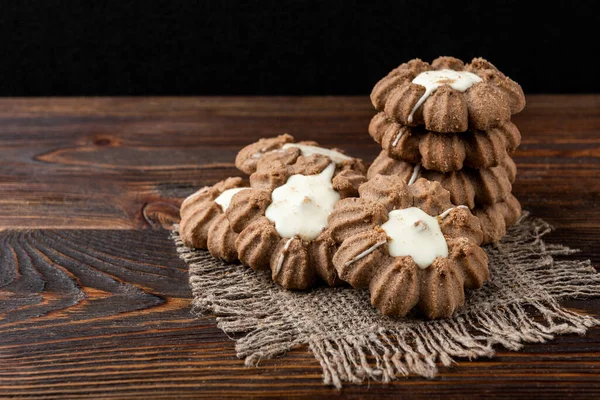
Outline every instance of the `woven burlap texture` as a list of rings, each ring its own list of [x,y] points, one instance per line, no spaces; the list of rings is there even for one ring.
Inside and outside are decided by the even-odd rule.
[[[399,320],[382,316],[370,305],[368,291],[344,287],[320,287],[307,292],[288,291],[274,284],[266,273],[256,273],[245,266],[223,263],[212,258],[208,252],[184,247],[175,228],[173,235],[181,258],[189,265],[190,283],[193,293],[193,314],[215,313],[218,327],[227,333],[245,333],[236,342],[237,357],[244,358],[247,366],[257,365],[261,359],[280,355],[297,346],[307,345],[322,366],[324,383],[340,388],[343,382],[361,383],[365,380],[388,381],[412,374],[434,378],[440,365],[449,366],[455,357],[470,359],[493,356],[495,345],[501,345],[510,350],[519,350],[524,343],[544,342],[559,334],[584,334],[588,327],[598,324],[598,320],[563,308],[558,302],[565,297],[590,297],[600,295],[600,276],[588,261],[558,260],[553,257],[569,255],[577,251],[560,245],[546,244],[541,238],[552,229],[546,222],[525,214],[500,243],[485,247],[488,254],[491,279],[482,289],[468,293],[465,306],[450,320],[425,321],[413,315]]]

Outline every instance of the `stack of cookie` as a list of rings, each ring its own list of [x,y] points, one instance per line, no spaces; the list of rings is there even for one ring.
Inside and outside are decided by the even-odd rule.
[[[243,148],[236,157],[236,168],[249,175],[248,184],[240,177],[233,177],[199,190],[184,201],[181,208],[180,238],[185,245],[208,250],[217,259],[240,262],[256,271],[267,271],[273,281],[287,289],[308,289],[320,282],[333,286],[345,283],[369,290],[372,305],[385,315],[402,316],[416,309],[429,318],[449,317],[465,302],[465,290],[480,288],[489,277],[488,258],[480,244],[498,241],[521,214],[521,206],[511,193],[516,167],[510,156],[520,142],[520,132],[510,121],[511,115],[524,109],[525,101],[521,88],[484,59],[476,59],[467,65],[454,58],[442,57],[429,64],[419,60],[413,60],[395,69],[375,86],[371,98],[379,113],[372,120],[368,132],[384,148],[367,172],[361,159],[351,157],[336,149],[324,148],[313,142],[297,142],[288,134],[260,140]]]
[[[408,183],[419,177],[438,182],[449,191],[454,205],[466,205],[480,219],[484,234],[484,243],[497,242],[506,232],[506,228],[515,223],[521,213],[521,205],[511,193],[517,167],[510,156],[520,143],[520,133],[510,119],[512,115],[521,111],[525,105],[525,98],[521,87],[486,60],[478,58],[466,65],[460,60],[450,57],[439,57],[430,64],[416,58],[399,66],[376,84],[371,94],[372,103],[379,113],[374,116],[369,127],[369,133],[383,148],[369,170],[366,177],[371,178],[377,175],[399,175]]]

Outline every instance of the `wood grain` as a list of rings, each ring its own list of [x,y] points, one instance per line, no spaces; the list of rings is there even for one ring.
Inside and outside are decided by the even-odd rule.
[[[549,343],[526,346],[523,352],[501,352],[495,359],[470,362],[461,359],[455,368],[442,368],[440,378],[433,380],[411,378],[388,385],[349,386],[340,393],[321,384],[321,368],[305,349],[296,349],[280,359],[264,361],[259,369],[248,369],[234,355],[233,342],[215,327],[213,318],[194,319],[189,312],[190,296],[185,265],[177,258],[174,247],[164,231],[82,230],[40,230],[32,232],[2,233],[3,292],[0,355],[3,365],[0,375],[0,394],[6,397],[39,395],[65,398],[110,397],[127,398],[170,397],[261,396],[336,396],[340,394],[353,397],[371,394],[385,397],[409,392],[414,397],[435,395],[534,394],[561,395],[572,392],[574,383],[588,394],[600,394],[600,354],[600,329],[592,329],[586,337],[566,336]],[[589,312],[600,310],[600,300],[570,302],[571,306]]]
[[[0,99],[0,313],[0,397],[94,398],[287,397],[465,397],[600,397],[600,328],[591,329],[585,337],[566,335],[546,344],[526,345],[521,353],[500,350],[496,358],[471,362],[459,359],[457,367],[443,368],[435,381],[413,377],[386,385],[373,382],[364,386],[347,386],[341,393],[320,384],[321,368],[305,349],[295,349],[282,358],[263,361],[258,369],[248,369],[235,356],[233,342],[215,327],[213,318],[194,319],[189,312],[190,298],[185,264],[179,260],[165,229],[177,219],[177,208],[182,198],[197,188],[236,173],[232,162],[237,148],[259,137],[288,132],[299,137],[341,147],[369,161],[379,150],[365,132],[373,112],[367,98],[192,98]],[[520,171],[514,189],[526,209],[550,222],[557,228],[547,240],[583,249],[575,258],[591,258],[594,265],[599,265],[600,213],[600,96],[530,96],[526,110],[515,118],[524,138],[515,158]],[[594,315],[600,315],[600,299],[567,301],[567,307]]]

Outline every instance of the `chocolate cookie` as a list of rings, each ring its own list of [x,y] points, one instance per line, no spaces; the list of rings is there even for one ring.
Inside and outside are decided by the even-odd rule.
[[[366,181],[365,170],[362,160],[350,158],[341,162],[335,162],[328,154],[314,153],[310,155],[304,155],[300,154],[294,157],[292,162],[287,157],[284,161],[266,157],[257,163],[256,170],[249,178],[251,187],[257,189],[271,191],[277,187],[283,185],[291,175],[300,173],[305,174],[313,174],[323,170],[328,165],[333,164],[335,168],[333,180],[333,187],[337,191],[344,197],[355,196],[359,185]],[[299,150],[296,148],[291,149],[287,149],[286,153]]]
[[[315,154],[320,154],[329,157],[341,169],[348,169],[358,171],[364,173],[366,169],[362,160],[345,155],[341,149],[330,149],[319,147],[318,143],[311,141],[302,141],[294,144],[294,137],[288,134],[284,134],[273,138],[264,138],[243,148],[236,157],[235,164],[238,169],[245,173],[250,174],[255,173],[260,163],[267,165],[275,163],[282,163],[286,165],[294,164],[300,156],[309,156]]]
[[[340,283],[331,260],[336,247],[327,228],[327,218],[337,202],[346,196],[357,193],[358,186],[366,180],[363,175],[359,180],[354,171],[342,169],[328,157],[321,154],[314,154],[309,156],[299,156],[294,164],[290,165],[272,160],[268,163],[262,161],[251,178],[252,189],[243,191],[233,196],[230,206],[225,213],[233,231],[239,234],[235,244],[241,261],[255,270],[270,269],[273,281],[288,289],[307,289],[315,283],[317,276],[330,285]]]
[[[237,234],[230,229],[229,223],[224,213],[229,205],[233,195],[249,188],[244,185],[241,178],[235,177],[220,182],[211,187],[205,187],[186,198],[181,205],[180,212],[181,217],[180,226],[180,235],[183,242],[186,246],[204,249],[208,249],[213,257],[229,261],[234,261],[238,258],[235,243]]]
[[[505,200],[494,204],[473,210],[474,215],[478,217],[481,223],[482,229],[484,235],[483,244],[498,242],[505,235],[508,228],[516,223],[522,213],[522,209],[518,200],[510,193]]]
[[[460,60],[452,57],[439,57],[430,64],[419,59],[415,59],[401,65],[393,70],[376,84],[371,93],[372,103],[378,111],[384,111],[387,116],[398,123],[411,126],[424,125],[427,130],[437,132],[464,132],[469,128],[479,130],[486,130],[502,125],[510,119],[511,115],[519,112],[525,107],[525,97],[520,86],[502,73],[492,64],[481,58],[476,58],[466,65]]]
[[[408,186],[400,177],[377,175],[360,187],[360,198],[348,198],[338,202],[329,218],[329,227],[333,240],[342,241],[332,260],[339,277],[356,288],[369,287],[372,305],[383,314],[402,317],[416,306],[428,319],[450,317],[464,302],[465,295],[464,290],[479,288],[489,276],[487,255],[479,245],[483,238],[479,220],[464,206],[454,207],[450,201],[450,195],[439,183],[420,179]]]
[[[450,192],[451,200],[454,204],[465,205],[472,209],[479,206],[489,205],[505,200],[510,193],[516,176],[516,165],[510,157],[505,157],[497,167],[481,169],[464,168],[458,171],[443,173],[423,168],[419,165],[396,160],[389,157],[384,149],[375,160],[368,170],[367,177],[370,179],[378,174],[385,175],[396,175],[401,177],[404,182],[408,182],[411,178],[422,177],[432,181],[440,182],[443,188]]]
[[[473,168],[490,168],[496,166],[516,149],[520,143],[521,137],[519,130],[512,122],[508,121],[502,125],[485,131],[470,130],[463,133],[441,133],[429,131],[422,126],[412,127],[396,123],[387,118],[385,113],[379,113],[373,117],[369,126],[369,132],[375,141],[381,144],[387,155],[391,158],[415,164],[420,163],[425,169],[443,172],[457,171],[464,167]]]

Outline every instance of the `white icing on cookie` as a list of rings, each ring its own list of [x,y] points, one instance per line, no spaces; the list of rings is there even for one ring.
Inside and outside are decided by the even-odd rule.
[[[224,213],[229,206],[232,198],[236,193],[250,188],[236,188],[228,189],[224,191],[214,200],[221,208]]]
[[[420,164],[416,164],[414,167],[413,172],[408,182],[408,185],[412,185],[416,180],[420,171],[421,166]]]
[[[390,255],[394,257],[401,256],[411,256],[415,263],[422,269],[427,268],[434,261],[436,257],[448,257],[448,245],[441,231],[437,218],[429,215],[420,209],[415,207],[404,209],[391,211],[388,216],[389,220],[381,226],[388,236],[388,250]]]
[[[399,131],[399,132],[395,138],[392,144],[392,147],[395,147],[398,143],[402,136],[404,132],[405,131]]]
[[[274,223],[277,231],[282,238],[290,238],[296,236],[308,241],[317,237],[326,226],[327,218],[340,198],[340,194],[333,189],[332,180],[335,170],[335,164],[332,163],[317,175],[304,175],[298,174],[290,176],[285,184],[275,189],[271,196],[272,202],[266,209],[265,216]]]
[[[278,260],[278,263],[276,268],[275,275],[278,275],[280,271],[285,258],[286,253],[294,237],[290,237],[285,244],[281,254]]]
[[[292,143],[288,143],[283,145],[282,149],[295,148],[299,148],[303,156],[309,156],[315,154],[319,154],[324,155],[330,158],[334,163],[339,164],[343,163],[344,161],[348,161],[352,160],[352,158],[341,153],[336,151],[316,146],[307,145]]]
[[[420,85],[425,87],[425,92],[415,105],[408,117],[408,122],[411,123],[415,112],[426,100],[433,92],[443,85],[448,85],[453,89],[462,92],[464,92],[474,84],[482,81],[482,79],[477,75],[467,71],[456,71],[448,69],[439,70],[422,72],[413,79],[412,83]]]
[[[438,216],[440,219],[444,219],[452,210],[457,209],[469,209],[467,206],[463,205],[458,205],[460,206],[452,207],[446,210]]]
[[[387,241],[381,241],[372,246],[359,254],[350,260],[345,263],[345,267],[357,261],[371,253],[379,247],[387,243]]]

